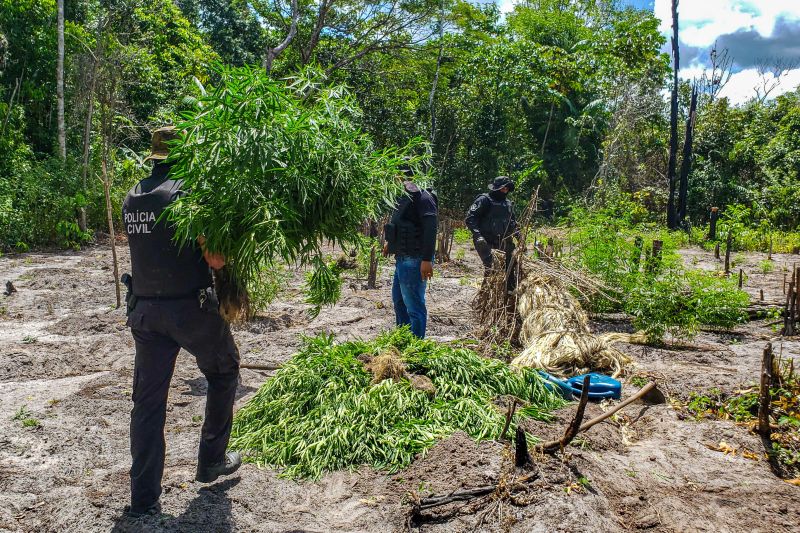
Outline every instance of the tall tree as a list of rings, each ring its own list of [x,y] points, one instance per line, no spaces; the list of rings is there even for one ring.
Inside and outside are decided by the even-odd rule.
[[[698,97],[698,89],[696,84],[693,84],[689,114],[687,120],[680,175],[676,224],[684,228],[686,224],[689,176],[691,170],[691,165],[693,153],[693,134],[696,117],[696,113]]]
[[[667,171],[667,177],[669,185],[669,195],[667,207],[667,227],[674,230],[677,226],[677,215],[675,207],[676,175],[678,144],[678,100],[679,78],[679,39],[678,0],[672,0],[673,35],[671,39],[673,60],[673,82],[670,112],[670,138],[669,155]]]
[[[57,57],[57,111],[58,133],[58,155],[62,160],[66,160],[66,136],[64,98],[64,57],[65,53],[64,34],[64,0],[58,0],[57,7],[57,36],[58,46]]]

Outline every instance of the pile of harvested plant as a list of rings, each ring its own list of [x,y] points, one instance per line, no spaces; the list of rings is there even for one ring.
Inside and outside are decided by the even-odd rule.
[[[609,333],[595,336],[590,329],[588,316],[573,293],[585,295],[604,291],[604,287],[584,274],[569,269],[559,263],[542,261],[519,254],[514,259],[519,282],[513,294],[507,293],[505,261],[502,253],[496,251],[494,267],[485,276],[479,292],[473,302],[479,324],[478,336],[494,343],[507,339],[524,349],[512,362],[512,366],[536,368],[561,376],[570,376],[593,371],[609,372],[616,377],[631,360],[612,345],[618,342],[644,342],[647,336],[640,334]]]
[[[284,477],[317,478],[325,472],[367,465],[393,472],[405,467],[437,441],[461,430],[477,440],[500,438],[505,429],[512,435],[520,419],[550,420],[550,411],[563,405],[563,400],[547,389],[536,372],[529,369],[515,369],[500,361],[484,358],[464,347],[417,339],[405,328],[383,334],[373,342],[357,341],[337,343],[329,336],[307,338],[302,349],[276,373],[236,415],[230,447],[245,452],[246,460],[265,466],[282,467]],[[494,403],[515,398],[523,408],[517,409],[506,429],[506,410]]]

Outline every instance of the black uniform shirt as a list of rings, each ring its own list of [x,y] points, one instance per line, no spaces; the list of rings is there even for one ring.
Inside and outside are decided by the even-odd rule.
[[[209,268],[199,247],[195,245],[180,247],[174,242],[175,228],[164,219],[159,218],[167,206],[183,194],[181,181],[168,179],[169,165],[161,163],[154,166],[151,176],[141,181],[128,192],[123,205],[123,220],[131,254],[131,264],[133,279],[133,293],[139,297],[189,297],[197,294],[198,290],[212,286],[213,282]]]
[[[432,259],[435,252],[438,221],[438,208],[436,200],[432,194],[426,190],[420,188],[410,180],[403,183],[406,194],[398,202],[397,210],[403,213],[402,218],[421,230],[421,240],[420,245],[421,257],[426,260]]]

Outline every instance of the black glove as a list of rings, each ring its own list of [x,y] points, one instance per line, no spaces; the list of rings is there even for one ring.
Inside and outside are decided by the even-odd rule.
[[[491,247],[485,239],[481,236],[474,236],[474,242],[475,248],[485,267],[490,269],[493,263]]]

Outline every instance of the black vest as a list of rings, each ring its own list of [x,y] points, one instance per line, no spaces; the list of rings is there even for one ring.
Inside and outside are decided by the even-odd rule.
[[[426,194],[431,196],[434,202],[438,205],[438,200],[432,190],[419,189],[416,185],[410,182],[405,182],[404,185],[407,195],[401,196],[390,219],[389,223],[385,227],[385,235],[389,248],[389,253],[404,256],[421,257],[423,250],[423,232],[422,221],[411,211],[416,208],[414,202],[418,201]]]
[[[507,199],[499,200],[493,199],[489,194],[484,195],[490,202],[490,209],[481,218],[479,222],[479,229],[482,236],[490,243],[498,243],[510,235],[511,231],[512,203]]]
[[[195,245],[179,248],[173,240],[175,229],[164,219],[158,220],[165,208],[181,194],[181,182],[165,178],[169,169],[164,165],[157,165],[153,170],[153,174],[130,190],[124,202],[122,211],[124,226],[130,248],[134,295],[141,297],[159,297],[170,298],[195,296],[199,289],[213,286],[213,281],[209,266],[205,261],[199,247]]]

